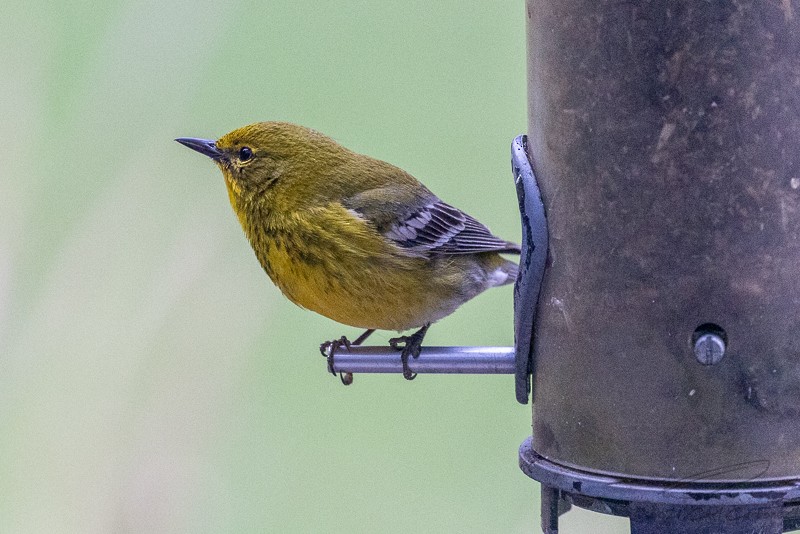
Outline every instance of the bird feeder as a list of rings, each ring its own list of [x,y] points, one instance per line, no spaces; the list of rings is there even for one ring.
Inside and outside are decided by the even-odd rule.
[[[633,533],[678,532],[773,533],[800,527],[800,163],[800,7],[796,1],[616,2],[528,0],[529,154],[544,197],[550,238],[548,263],[538,301],[529,300],[528,309],[536,314],[531,350],[533,434],[519,451],[522,470],[543,484],[543,530],[556,533],[559,514],[571,504],[630,518]]]

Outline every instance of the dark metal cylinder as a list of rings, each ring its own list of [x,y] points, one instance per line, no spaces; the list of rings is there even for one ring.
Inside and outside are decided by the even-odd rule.
[[[529,150],[547,208],[550,237],[549,264],[540,298],[535,335],[533,449],[549,460],[588,471],[648,479],[694,481],[768,480],[800,477],[800,131],[800,0],[714,0],[690,1],[528,0],[529,90]]]

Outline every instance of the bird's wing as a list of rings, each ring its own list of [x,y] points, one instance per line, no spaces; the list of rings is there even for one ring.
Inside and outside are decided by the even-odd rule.
[[[494,236],[488,228],[466,213],[442,201],[425,189],[423,194],[415,194],[413,198],[407,198],[402,202],[398,202],[398,196],[403,197],[402,192],[397,196],[387,194],[386,190],[372,190],[358,195],[344,203],[347,207],[374,224],[380,233],[402,248],[418,253],[425,254],[429,253],[459,255],[493,251],[512,253],[520,253],[520,246]]]
[[[447,254],[467,254],[492,251],[516,253],[520,252],[519,246],[494,236],[488,228],[466,213],[444,202],[438,200],[414,211],[405,218],[393,224],[384,232],[384,236],[392,240],[402,247],[417,251]]]

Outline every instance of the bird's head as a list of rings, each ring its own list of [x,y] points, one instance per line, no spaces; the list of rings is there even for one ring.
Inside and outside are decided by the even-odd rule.
[[[326,136],[306,127],[284,122],[261,122],[239,128],[215,140],[192,138],[178,138],[176,141],[213,159],[221,169],[232,197],[249,200],[279,193],[282,188],[301,195],[316,186],[311,181],[321,168],[330,167],[348,156],[348,151]]]

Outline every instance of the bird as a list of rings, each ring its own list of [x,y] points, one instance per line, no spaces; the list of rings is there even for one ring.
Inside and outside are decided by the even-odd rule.
[[[456,207],[444,202],[412,175],[387,162],[354,152],[314,129],[287,122],[267,121],[240,127],[215,140],[189,137],[174,139],[181,144],[211,158],[222,172],[231,206],[265,273],[290,301],[342,324],[366,330],[352,343],[345,337],[321,344],[320,351],[328,357],[329,370],[333,372],[333,356],[340,348],[360,344],[376,330],[405,331],[416,329],[412,334],[391,338],[388,343],[399,352],[405,379],[414,379],[408,360],[419,356],[429,325],[453,313],[459,306],[489,288],[514,283],[519,265],[500,254],[520,254],[520,246],[495,236],[485,225]]]

